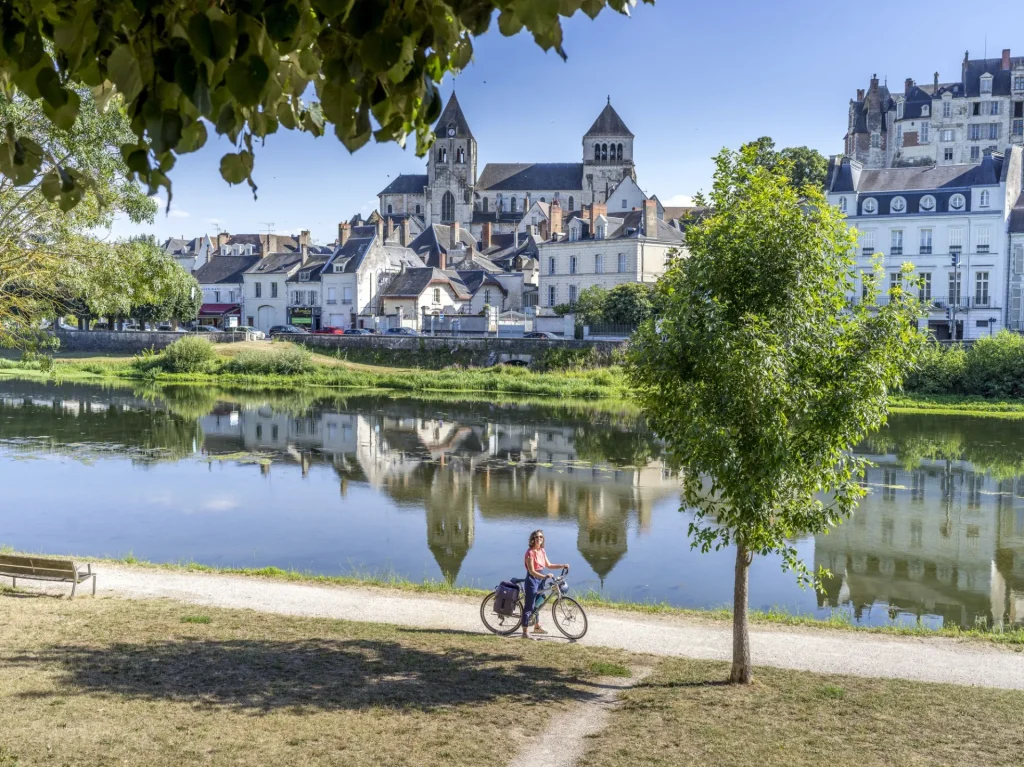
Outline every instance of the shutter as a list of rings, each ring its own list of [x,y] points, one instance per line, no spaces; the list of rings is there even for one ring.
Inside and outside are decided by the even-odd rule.
[[[1019,245],[1015,247],[1014,254],[1014,274],[1024,274],[1024,246]]]

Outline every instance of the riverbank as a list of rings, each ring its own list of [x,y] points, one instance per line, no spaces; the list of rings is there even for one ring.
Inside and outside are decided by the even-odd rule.
[[[173,573],[230,576],[275,582],[321,586],[380,589],[398,593],[468,598],[479,602],[491,589],[468,586],[457,586],[444,581],[428,580],[414,581],[392,573],[355,572],[345,575],[323,575],[274,567],[256,568],[215,567],[195,562],[167,563],[147,562],[132,556],[116,559],[60,555],[80,561],[103,565]],[[941,638],[987,642],[1024,652],[1024,626],[1012,628],[978,626],[966,629],[958,627],[931,628],[921,625],[906,625],[895,623],[883,626],[858,625],[847,611],[838,610],[824,618],[777,609],[749,611],[750,624],[767,628],[782,627],[830,630],[905,637]],[[728,606],[704,609],[678,607],[662,602],[635,602],[609,599],[595,591],[584,591],[575,595],[588,608],[651,616],[687,619],[727,626],[731,626],[732,612]],[[16,553],[12,548],[0,546],[0,553]]]
[[[1019,757],[1019,733],[1024,723],[1024,693],[1012,690],[758,668],[754,686],[721,685],[729,670],[724,662],[659,656],[554,640],[526,642],[457,629],[420,628],[289,614],[278,593],[274,611],[190,604],[187,594],[153,593],[171,598],[79,598],[74,601],[0,589],[0,765],[50,763],[181,765],[344,764],[353,766],[446,764],[461,767],[534,763],[537,749],[549,742],[564,746],[563,759],[544,763],[572,765],[702,764],[873,765],[913,763],[919,765],[1015,764]]]

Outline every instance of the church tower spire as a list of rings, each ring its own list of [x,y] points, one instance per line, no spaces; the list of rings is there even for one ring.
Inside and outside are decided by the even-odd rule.
[[[633,152],[634,135],[611,105],[609,95],[605,107],[583,138],[584,186],[584,201],[589,204],[596,202],[605,203],[611,191],[627,176],[636,180]]]
[[[427,164],[426,212],[427,224],[447,224],[457,221],[466,226],[472,221],[474,188],[476,183],[477,159],[477,144],[454,91],[435,126],[436,140],[430,152]]]

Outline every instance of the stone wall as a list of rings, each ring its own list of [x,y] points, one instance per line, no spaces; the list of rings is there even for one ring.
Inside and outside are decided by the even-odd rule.
[[[88,352],[118,354],[137,354],[146,349],[162,349],[187,335],[183,333],[165,332],[93,331],[59,331],[55,334],[60,342],[58,352]],[[201,336],[215,343],[230,343],[248,340],[248,333],[208,333]]]

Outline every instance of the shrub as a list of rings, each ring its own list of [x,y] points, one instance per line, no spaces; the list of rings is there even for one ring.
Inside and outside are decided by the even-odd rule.
[[[189,336],[176,341],[164,349],[159,358],[159,365],[166,371],[176,373],[195,373],[202,372],[208,369],[217,356],[213,345],[209,340],[199,337]]]
[[[242,351],[226,364],[226,370],[231,373],[255,375],[294,375],[311,372],[315,367],[311,354],[305,347],[297,346],[285,346],[268,352],[252,351]]]
[[[965,393],[995,398],[1024,398],[1024,336],[1007,331],[1002,331],[995,336],[978,339],[968,352],[964,384]]]
[[[924,348],[914,371],[907,377],[904,387],[906,391],[923,394],[964,394],[964,380],[967,364],[967,353],[961,344],[945,347],[937,343],[930,343]]]

